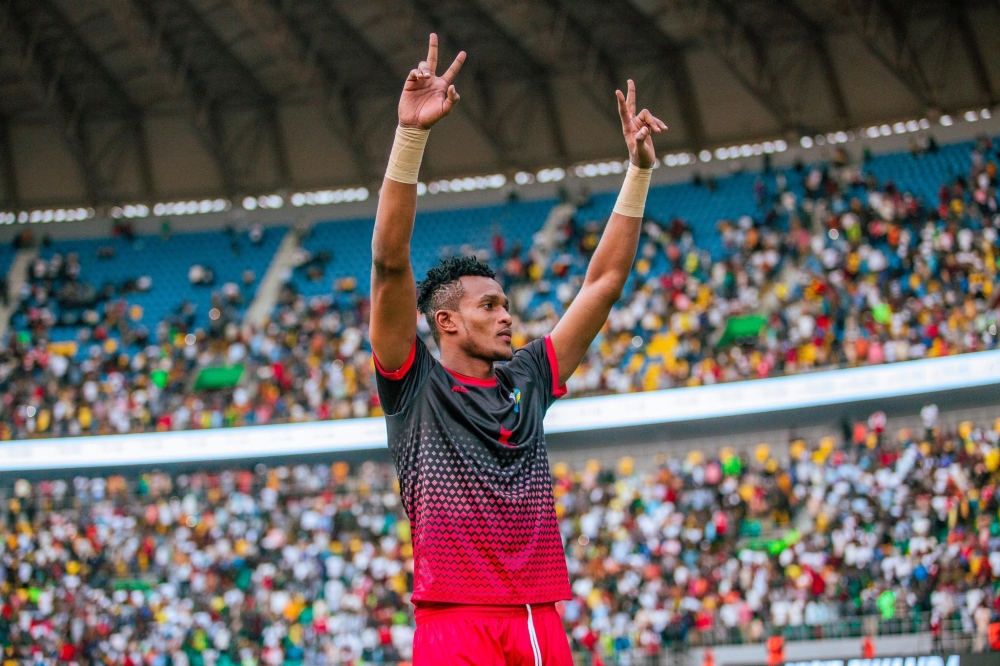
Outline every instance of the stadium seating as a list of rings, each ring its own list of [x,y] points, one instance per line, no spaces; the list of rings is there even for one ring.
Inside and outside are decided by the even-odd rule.
[[[696,450],[641,466],[631,459],[592,461],[577,470],[557,461],[552,468],[556,509],[566,546],[573,595],[561,608],[574,650],[588,663],[596,656],[620,665],[689,646],[761,642],[775,633],[789,640],[854,637],[865,635],[926,633],[936,626],[950,645],[983,646],[991,613],[1000,612],[1000,424],[964,422],[953,431],[938,426],[929,410],[922,429],[882,433],[880,416],[856,423],[847,442],[831,436],[706,455]],[[123,653],[134,663],[246,664],[357,663],[394,663],[409,658],[413,634],[410,531],[391,466],[367,462],[355,467],[340,462],[175,474],[140,472],[136,475],[14,483],[0,509],[0,533],[9,534],[0,561],[0,649],[19,662],[36,658],[121,663]],[[102,608],[100,613],[82,613],[83,606]]]
[[[188,233],[166,237],[153,235],[75,240],[58,240],[42,248],[39,254],[40,260],[51,261],[56,255],[64,259],[76,254],[80,265],[78,280],[99,289],[109,285],[113,287],[110,301],[116,298],[125,283],[147,276],[151,279],[151,287],[144,291],[131,290],[124,296],[128,307],[139,306],[131,320],[153,329],[160,322],[175,314],[181,304],[187,301],[194,306],[193,325],[198,328],[208,326],[213,292],[230,282],[241,284],[244,271],[251,270],[259,281],[286,232],[286,227],[272,227],[265,230],[259,243],[251,243],[247,233],[225,232]],[[57,323],[48,333],[53,342],[76,340],[79,326],[58,324],[63,315],[81,314],[61,311],[58,303],[49,303]],[[201,265],[215,273],[212,285],[192,285],[188,275],[192,265]],[[24,329],[27,325],[27,314],[23,312],[13,318],[15,328]],[[252,283],[243,298],[244,306],[252,300],[256,284]],[[57,279],[57,288],[65,280]]]
[[[455,210],[448,210],[418,213],[415,223],[411,247],[411,258],[416,276],[422,275],[442,257],[490,247],[493,236],[501,232],[507,243],[530,247],[533,234],[540,229],[555,202],[550,200]],[[315,224],[302,246],[311,253],[329,252],[332,258],[323,280],[308,280],[300,270],[296,272],[291,285],[306,297],[329,294],[332,281],[353,277],[360,292],[367,294],[370,287],[371,245],[374,222],[371,218]]]
[[[576,374],[567,383],[571,396],[661,389],[996,349],[1000,322],[988,304],[996,282],[997,230],[997,144],[984,139],[919,152],[876,156],[861,164],[819,164],[652,188],[637,261],[623,297]],[[372,220],[318,223],[303,244],[303,256],[266,327],[236,326],[285,229],[269,228],[259,246],[221,232],[133,239],[59,241],[41,251],[42,273],[11,322],[16,333],[1,352],[7,358],[36,357],[30,352],[51,341],[78,340],[84,314],[84,336],[103,345],[81,344],[70,367],[16,368],[0,386],[15,399],[0,408],[0,438],[209,427],[380,415],[366,337]],[[418,214],[411,254],[418,277],[442,255],[474,252],[493,263],[515,306],[514,346],[548,333],[577,290],[616,194],[594,194],[555,234],[555,246],[540,254],[532,246],[555,201],[551,200]],[[62,283],[44,274],[72,252],[79,255],[80,283],[95,291],[110,283],[117,289],[90,311],[63,313],[53,295]],[[243,364],[242,384],[192,393],[193,377],[204,367]],[[91,371],[80,364],[96,360],[100,409],[79,410],[79,391],[60,392],[60,386]],[[218,287],[232,281],[240,292],[215,321],[208,318]],[[215,272],[215,287],[190,285],[188,271],[197,262]],[[151,288],[118,298],[125,281],[151,276]],[[238,286],[247,267],[255,274],[248,290]],[[176,309],[185,299],[197,307],[183,316]],[[43,419],[18,412],[31,402]],[[69,401],[60,418],[52,419],[58,401]],[[157,390],[147,396],[153,372],[159,373]]]

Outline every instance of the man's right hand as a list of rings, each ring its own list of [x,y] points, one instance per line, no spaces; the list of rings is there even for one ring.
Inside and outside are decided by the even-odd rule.
[[[431,33],[427,58],[419,63],[418,67],[410,72],[405,82],[398,109],[399,123],[402,127],[428,129],[450,113],[460,98],[452,82],[460,70],[466,58],[466,52],[460,52],[448,70],[440,77],[436,75],[438,60],[438,39],[436,34]]]

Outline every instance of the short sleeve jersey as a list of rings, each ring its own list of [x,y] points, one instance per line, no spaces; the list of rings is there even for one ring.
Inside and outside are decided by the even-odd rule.
[[[564,549],[558,527],[542,422],[547,409],[566,389],[557,385],[558,369],[551,341],[547,338],[533,341],[513,354],[512,361],[496,367],[494,380],[475,379],[452,372],[437,361],[418,339],[402,369],[388,374],[376,362],[378,390],[387,421],[389,447],[398,473],[402,503],[411,522],[414,564],[413,601],[477,604],[513,604],[544,603],[571,598]]]

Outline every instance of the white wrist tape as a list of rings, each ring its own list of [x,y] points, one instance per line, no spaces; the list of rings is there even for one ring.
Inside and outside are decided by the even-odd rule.
[[[385,175],[390,179],[401,183],[414,184],[418,183],[418,176],[424,150],[429,134],[429,130],[398,126]]]
[[[613,210],[614,212],[624,216],[642,218],[651,178],[652,168],[640,168],[630,163],[622,188]]]

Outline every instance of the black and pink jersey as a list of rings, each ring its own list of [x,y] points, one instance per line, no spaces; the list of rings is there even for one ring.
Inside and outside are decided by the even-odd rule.
[[[414,557],[413,601],[473,604],[536,604],[571,598],[563,544],[558,529],[542,421],[549,406],[566,391],[557,385],[558,367],[550,339],[534,340],[514,354],[510,362],[496,367],[495,379],[485,380],[462,376],[443,367],[417,339],[402,369],[388,374],[378,367],[377,386],[387,422],[389,448],[399,477],[402,502],[411,522]]]

